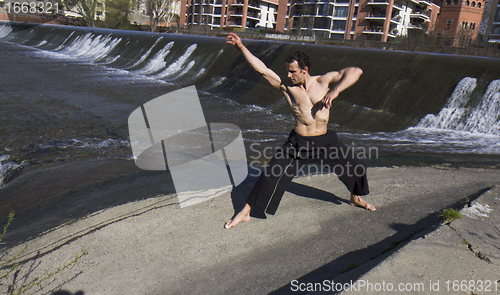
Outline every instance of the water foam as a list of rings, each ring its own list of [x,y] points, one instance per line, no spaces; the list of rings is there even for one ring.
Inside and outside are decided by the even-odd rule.
[[[82,60],[92,61],[96,61],[101,59],[105,57],[121,42],[122,38],[114,38],[110,35],[105,36],[101,35],[96,35],[92,33],[88,33],[82,36],[79,36],[68,46],[58,51],[58,53],[62,54],[66,57],[74,58]]]
[[[38,45],[34,46],[35,47],[40,47],[48,43],[48,41],[46,40],[41,41]]]
[[[4,38],[10,34],[12,32],[12,28],[6,23],[0,23],[0,38]]]
[[[156,77],[154,78],[161,79],[170,77],[183,70],[185,64],[188,60],[197,47],[197,44],[191,44],[186,50],[184,54],[180,57],[173,63],[169,65],[166,69],[159,74],[154,76]],[[189,67],[188,71],[194,64],[194,60],[192,64],[191,62],[186,66]]]
[[[142,55],[140,59],[131,66],[126,68],[127,69],[131,69],[137,66],[143,62],[151,53],[151,52],[156,45],[157,45],[159,41],[163,39],[163,37],[159,37],[152,46],[148,49],[146,53]],[[174,42],[173,41],[168,44],[166,45],[168,46],[170,45],[170,47],[173,46]],[[171,43],[171,45],[169,44]]]
[[[68,37],[57,47],[52,51],[58,51],[64,48],[65,47],[66,47],[65,43],[67,43],[65,42],[69,40],[67,39],[69,39],[74,35],[75,31],[72,31]]]
[[[444,129],[447,130],[464,131],[474,133],[483,133],[487,134],[500,135],[500,80],[495,80],[490,83],[486,92],[483,96],[479,105],[475,107],[467,107],[471,98],[471,94],[476,86],[476,78],[466,77],[460,81],[446,105],[437,115],[430,114],[424,117],[415,127]]]
[[[414,127],[395,132],[350,133],[339,132],[339,134],[345,142],[358,142],[359,145],[365,146],[376,147],[383,151],[408,153],[409,152],[438,153],[459,153],[463,154],[467,153],[478,154],[500,154],[500,136],[489,134],[432,128]]]
[[[4,155],[0,156],[0,186],[2,185],[5,179],[9,173],[13,171],[22,166],[22,165],[8,160],[10,156],[8,155]]]
[[[171,41],[155,54],[153,58],[151,58],[147,64],[143,69],[136,71],[137,74],[148,75],[148,74],[152,74],[159,71],[166,66],[165,58],[170,52],[170,50],[174,44],[174,41]],[[148,55],[152,51],[148,51]],[[146,58],[145,56],[144,59]]]

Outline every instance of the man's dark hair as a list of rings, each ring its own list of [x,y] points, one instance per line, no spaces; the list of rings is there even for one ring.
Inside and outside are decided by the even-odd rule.
[[[311,64],[310,59],[308,55],[305,53],[299,50],[296,51],[291,53],[286,57],[286,62],[288,63],[292,63],[295,61],[299,62],[298,63],[298,65],[301,69],[305,69],[306,65],[310,70]]]

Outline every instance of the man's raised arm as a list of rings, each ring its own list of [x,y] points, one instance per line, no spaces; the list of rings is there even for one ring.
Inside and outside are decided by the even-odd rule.
[[[246,59],[253,68],[256,71],[262,75],[264,79],[266,79],[273,87],[277,89],[282,90],[281,77],[274,72],[270,69],[259,59],[252,54],[242,43],[241,38],[234,33],[230,33],[227,38],[227,43],[234,45],[236,49],[240,50]]]
[[[333,99],[335,99],[339,94],[341,92],[348,88],[357,82],[363,72],[360,68],[356,67],[349,67],[336,72],[330,72],[322,76],[320,79],[324,79],[330,84],[337,83],[330,92],[327,93],[323,99],[323,105],[330,109]]]

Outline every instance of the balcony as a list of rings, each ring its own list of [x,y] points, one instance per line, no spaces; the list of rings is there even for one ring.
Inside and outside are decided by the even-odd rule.
[[[254,1],[249,1],[248,6],[250,8],[260,9],[260,2]]]
[[[387,6],[390,4],[385,0],[369,0],[367,4],[371,6]]]
[[[252,12],[248,12],[247,14],[247,18],[250,19],[256,20],[259,21],[260,19],[260,13]]]
[[[384,23],[386,19],[386,14],[384,13],[374,14],[372,13],[367,16],[366,17],[365,19],[378,22]]]
[[[430,13],[426,11],[415,11],[411,13],[410,16],[411,19],[420,19],[426,21],[430,21]]]
[[[401,11],[403,10],[402,5],[403,4],[397,3],[395,2],[393,5],[393,9],[395,9]]]
[[[420,0],[419,3],[421,5],[427,6],[431,6],[432,4],[433,3],[427,0]]]
[[[402,17],[400,16],[402,15],[396,15],[395,17],[391,18],[390,22],[394,24],[401,24]]]
[[[368,34],[382,35],[383,33],[383,27],[381,26],[371,26],[369,27],[364,27],[363,32],[363,33]]]
[[[412,23],[408,24],[407,29],[410,30],[410,29],[415,30],[424,30],[422,31],[427,32],[428,27],[426,26],[428,25],[422,24],[410,24]]]

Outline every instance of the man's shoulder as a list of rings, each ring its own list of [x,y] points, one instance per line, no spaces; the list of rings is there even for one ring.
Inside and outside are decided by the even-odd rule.
[[[317,81],[321,83],[326,82],[326,83],[330,83],[336,81],[339,77],[340,79],[341,75],[340,71],[331,71],[319,76],[317,76]]]

